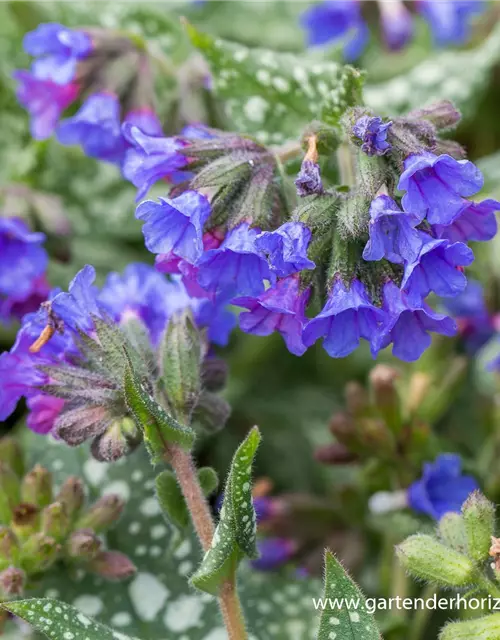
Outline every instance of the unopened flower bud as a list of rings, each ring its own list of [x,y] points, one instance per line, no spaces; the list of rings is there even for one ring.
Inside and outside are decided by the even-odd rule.
[[[297,195],[300,197],[305,197],[317,194],[321,194],[324,192],[319,165],[309,160],[303,160],[300,171],[295,181],[295,185],[297,189]]]
[[[37,464],[23,479],[21,485],[21,498],[22,502],[34,504],[40,508],[47,506],[52,500],[52,474],[46,469]]]
[[[84,529],[90,529],[96,532],[100,532],[104,531],[112,525],[114,525],[121,515],[125,503],[118,495],[112,494],[104,496],[91,506],[87,512],[82,514],[77,523],[77,528]]]
[[[449,129],[457,125],[461,118],[461,113],[449,100],[442,100],[423,108],[413,111],[408,114],[408,118],[419,120],[426,120],[430,122],[439,130]]]
[[[416,412],[426,396],[432,383],[432,378],[428,373],[422,372],[417,372],[411,376],[409,386],[407,397],[407,411],[411,414]]]
[[[136,447],[140,440],[135,424],[132,419],[127,417],[120,420],[115,421],[104,433],[93,440],[91,447],[92,454],[98,461],[109,462],[115,461],[127,455]]]
[[[121,553],[116,551],[102,551],[92,561],[89,565],[90,570],[102,577],[111,580],[123,580],[132,576],[137,570],[135,566],[128,557]]]
[[[477,490],[470,494],[462,507],[462,511],[466,536],[467,537],[468,555],[478,562],[484,560],[488,557],[492,534],[493,536],[495,525],[495,506],[479,491]]]
[[[356,454],[352,452],[344,445],[340,443],[332,443],[318,448],[315,452],[315,457],[320,463],[331,465],[338,465],[347,464],[355,462],[358,458]]]
[[[364,450],[371,452],[376,451],[379,453],[390,453],[394,452],[395,446],[395,440],[385,421],[375,418],[363,418],[358,421],[359,441]]]
[[[400,372],[395,368],[382,364],[375,366],[370,373],[370,381],[375,405],[388,427],[395,433],[399,432],[402,426],[402,419],[399,394],[396,385],[396,381],[400,376]]]
[[[37,573],[48,569],[58,558],[61,548],[55,539],[42,533],[36,533],[25,541],[21,549],[21,567],[29,574]]]
[[[446,545],[459,552],[466,554],[467,552],[467,540],[463,518],[459,513],[453,512],[449,512],[440,518],[438,526],[438,534],[440,538]]]
[[[440,633],[439,638],[441,640],[494,640],[499,637],[500,623],[500,613],[493,613],[493,614],[461,622],[452,622],[447,624]]]
[[[412,535],[395,548],[401,564],[415,577],[445,587],[461,587],[470,584],[474,581],[475,565],[469,558],[446,546],[430,535]]]
[[[11,529],[2,525],[0,528],[0,569],[6,568],[8,566],[17,562],[19,549],[19,545],[16,537]]]
[[[20,482],[18,477],[10,467],[6,463],[0,462],[0,523],[8,524],[11,518],[13,510],[20,500]]]
[[[194,420],[200,424],[202,428],[210,433],[214,433],[222,429],[225,425],[231,413],[231,408],[225,399],[218,395],[207,391],[203,391],[200,396],[199,401],[196,407],[194,415]]]
[[[4,437],[0,439],[0,462],[4,463],[10,467],[19,478],[24,474],[24,461],[21,448],[17,440],[10,437]]]
[[[93,531],[89,529],[80,529],[73,532],[66,543],[65,550],[65,555],[69,558],[81,562],[87,562],[92,560],[97,557],[101,550],[102,544],[101,540],[97,537]]]
[[[227,381],[228,371],[228,366],[224,359],[213,356],[205,358],[202,367],[202,380],[203,386],[206,390],[214,392],[219,391],[225,387]]]
[[[2,598],[9,599],[22,596],[26,579],[26,575],[21,569],[11,566],[0,572],[0,597]]]
[[[62,485],[55,499],[58,502],[64,505],[69,518],[72,519],[77,516],[85,500],[85,496],[83,483],[80,478],[71,475]]]
[[[353,381],[346,384],[344,394],[346,407],[350,415],[355,417],[363,414],[368,407],[368,395],[364,387],[358,382]]]
[[[63,504],[61,503],[55,502],[44,509],[41,515],[41,529],[43,533],[56,539],[56,541],[61,542],[66,536],[70,527],[70,520]]]
[[[36,531],[38,530],[40,515],[39,509],[34,505],[27,503],[21,503],[13,510],[11,525],[13,531],[20,540],[28,537]]]

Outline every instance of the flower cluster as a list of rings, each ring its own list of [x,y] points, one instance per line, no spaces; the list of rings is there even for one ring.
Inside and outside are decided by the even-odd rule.
[[[360,0],[325,0],[305,10],[301,18],[301,23],[307,34],[307,40],[310,47],[337,41],[342,41],[345,60],[354,60],[362,54],[369,40],[369,29],[363,17]],[[439,46],[464,44],[469,38],[471,21],[473,17],[484,10],[486,3],[476,0],[419,0],[419,2],[411,3],[428,24],[431,29],[435,43]],[[401,0],[378,0],[382,33],[386,44],[390,50],[398,50],[410,42],[414,34],[413,15]]]
[[[159,389],[161,374],[161,344],[170,318],[189,309],[200,328],[205,328],[210,341],[225,345],[235,321],[231,312],[206,300],[192,299],[178,278],[168,279],[146,264],[130,264],[122,275],[115,273],[110,274],[101,290],[94,286],[95,272],[91,266],[84,267],[71,282],[67,293],[54,289],[38,312],[25,315],[16,341],[10,352],[0,355],[0,419],[5,419],[14,409],[19,399],[24,396],[29,407],[28,426],[38,433],[53,433],[73,446],[93,438],[93,453],[97,459],[114,459],[125,454],[141,440],[125,404],[122,389],[126,352],[131,359],[136,354],[144,378],[152,389]]]
[[[42,24],[25,36],[24,45],[26,52],[35,58],[30,70],[16,70],[14,77],[18,84],[17,97],[31,115],[31,133],[35,139],[46,139],[56,131],[57,139],[64,145],[80,144],[87,155],[120,165],[129,146],[121,128],[122,121],[139,125],[145,132],[161,134],[161,126],[152,109],[153,93],[150,63],[147,52],[140,51],[129,38],[100,29],[74,30],[55,23]],[[72,116],[60,121],[61,114],[78,99],[83,99],[80,109]]]
[[[46,298],[49,290],[45,274],[48,261],[48,257],[43,245],[45,238],[43,233],[30,231],[25,222],[19,218],[7,217],[0,217],[0,321],[7,323],[13,320],[19,320],[28,312],[35,311]]]

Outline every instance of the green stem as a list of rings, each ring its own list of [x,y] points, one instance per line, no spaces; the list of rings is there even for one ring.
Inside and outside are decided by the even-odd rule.
[[[301,144],[298,142],[289,142],[277,147],[273,148],[272,151],[274,155],[278,157],[281,163],[285,163],[289,161],[302,156],[303,154],[303,150]]]
[[[494,598],[500,598],[500,588],[496,585],[488,578],[484,574],[478,570],[476,580],[478,587],[485,591],[489,594]]]
[[[425,630],[432,611],[430,608],[423,606],[422,608],[417,610],[412,618],[411,625],[409,632],[408,640],[421,640],[424,636],[424,632]],[[433,596],[437,589],[434,585],[427,585],[423,590],[419,597],[423,599],[425,606],[425,601]]]
[[[166,445],[166,458],[174,470],[180,487],[185,499],[197,534],[204,552],[210,549],[215,530],[209,507],[200,485],[194,462],[191,455],[176,445]],[[247,640],[248,636],[245,625],[243,613],[237,591],[235,574],[221,585],[219,596],[219,604],[228,634],[229,640]]]
[[[352,187],[356,184],[356,168],[355,157],[352,149],[347,141],[342,142],[337,151],[337,157],[339,166],[340,178],[341,185]]]

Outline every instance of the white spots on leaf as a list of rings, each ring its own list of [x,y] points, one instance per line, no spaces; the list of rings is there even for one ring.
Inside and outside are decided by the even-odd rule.
[[[149,555],[152,557],[156,558],[161,556],[163,551],[161,547],[156,545],[153,545],[149,550]]]
[[[143,478],[143,474],[142,471],[138,470],[134,470],[131,476],[132,481],[136,482],[140,482]]]
[[[128,587],[129,594],[135,611],[140,619],[147,622],[153,621],[164,605],[169,595],[169,591],[154,575],[147,573],[138,573]]]
[[[337,618],[333,616],[332,615],[329,619],[329,623],[332,625],[340,625],[340,620]]]
[[[154,497],[150,497],[143,501],[143,502],[139,508],[139,511],[146,517],[153,517],[157,515],[161,514],[161,508],[156,498]]]
[[[131,615],[128,612],[124,611],[123,612],[119,612],[113,615],[111,619],[111,624],[116,627],[124,627],[130,625],[132,621]]]
[[[94,486],[99,486],[107,475],[107,471],[109,464],[100,462],[90,457],[83,465],[83,471],[86,478],[88,482]]]
[[[259,83],[265,86],[269,86],[271,82],[271,75],[269,71],[265,69],[259,69],[256,74],[256,77]]]
[[[91,626],[92,625],[92,621],[86,616],[81,613],[78,613],[76,617],[79,622],[86,628]]]
[[[184,576],[188,576],[186,575],[190,574],[193,569],[193,564],[189,560],[185,560],[180,563],[178,567],[178,571],[179,575]]]
[[[199,626],[201,616],[204,610],[204,606],[198,595],[182,595],[177,600],[170,602],[164,617],[164,623],[167,629],[173,632],[181,632],[193,627]]]
[[[240,63],[247,59],[247,58],[249,54],[247,49],[242,48],[235,51],[234,56],[233,56],[235,61]]]
[[[189,555],[192,549],[190,540],[189,539],[185,539],[179,546],[175,551],[174,554],[173,554],[175,558],[180,559],[184,558]]]
[[[290,91],[290,83],[284,78],[278,76],[274,78],[273,79],[272,83],[276,90],[282,93],[286,93]]]
[[[73,605],[83,613],[89,616],[95,616],[99,614],[103,609],[103,603],[101,599],[93,595],[84,594],[80,596],[73,601]]]
[[[55,471],[60,471],[64,467],[64,463],[63,460],[59,459],[57,459],[53,461],[52,465],[52,469]]]
[[[223,627],[219,627],[214,629],[209,633],[209,634],[203,637],[203,640],[228,640],[228,636],[226,631]]]
[[[260,123],[264,121],[266,113],[269,109],[269,104],[263,97],[256,95],[249,98],[243,108],[245,115],[250,122]]]
[[[335,640],[337,638],[337,634],[336,633],[332,631],[331,633],[330,631],[329,637],[328,635],[329,640]]]
[[[124,501],[128,501],[131,494],[131,490],[129,485],[125,481],[121,480],[116,480],[105,487],[101,495],[106,495],[115,494],[122,498]]]
[[[63,635],[64,640],[72,640],[76,637],[75,636],[72,632],[68,631],[65,631]]]
[[[166,526],[162,524],[159,524],[152,527],[150,533],[152,539],[154,540],[158,540],[162,538],[166,535],[167,531],[167,530]]]
[[[136,535],[140,532],[141,528],[141,523],[136,521],[134,521],[129,525],[128,530],[131,535]]]
[[[358,612],[349,611],[349,616],[351,621],[355,623],[360,621],[360,617]]]

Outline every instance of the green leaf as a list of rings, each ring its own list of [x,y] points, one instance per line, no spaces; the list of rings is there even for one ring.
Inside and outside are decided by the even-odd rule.
[[[117,633],[108,627],[96,622],[83,614],[74,607],[58,601],[42,598],[7,603],[0,605],[15,615],[29,623],[33,628],[41,632],[51,640],[135,640],[121,633]]]
[[[163,470],[156,478],[156,496],[161,507],[167,518],[177,527],[182,530],[186,528],[189,524],[189,512],[180,488],[174,473],[168,470]]]
[[[145,386],[138,380],[129,364],[125,369],[124,384],[124,391],[127,405],[137,424],[144,434],[144,439],[150,453],[153,463],[159,462],[162,458],[165,451],[165,447],[167,443],[177,444],[186,450],[190,450],[194,444],[195,432],[191,429],[180,424],[161,407],[147,390]]]
[[[297,139],[307,123],[321,115],[324,105],[335,106],[337,113],[342,113],[351,103],[352,87],[361,80],[361,73],[353,68],[328,61],[320,62],[310,59],[305,55],[296,55],[261,49],[250,49],[241,45],[214,38],[197,30],[188,23],[187,30],[192,42],[205,56],[213,72],[215,92],[225,101],[226,110],[235,131],[254,135],[258,142],[278,144],[290,139]]]
[[[373,617],[367,610],[364,596],[332,553],[328,551],[325,554],[325,582],[324,601],[327,601],[327,605],[322,611],[319,631],[317,640],[332,640],[336,638],[340,640],[380,640],[380,635]]]
[[[261,438],[259,430],[255,427],[236,451],[232,463],[225,489],[224,498],[220,513],[220,520],[215,532],[211,547],[191,580],[194,586],[209,593],[216,594],[221,583],[235,571],[240,560],[245,556],[253,558],[258,556],[256,545],[256,518],[251,491],[251,480],[252,464]]]
[[[198,470],[198,478],[204,494],[207,497],[213,493],[217,490],[219,484],[219,480],[217,474],[213,468],[209,467],[203,467]]]
[[[92,574],[58,565],[27,593],[27,597],[46,597],[63,599],[83,613],[118,630],[124,634],[150,640],[204,640],[211,635],[225,637],[215,599],[192,590],[188,583],[188,578],[202,558],[198,542],[191,534],[179,544],[177,531],[165,520],[154,494],[156,474],[143,447],[117,463],[100,463],[89,457],[85,447],[72,448],[48,437],[34,434],[26,429],[22,432],[29,445],[29,466],[36,462],[50,470],[59,485],[70,475],[84,476],[92,501],[109,493],[118,493],[126,502],[125,510],[117,526],[105,534],[108,546],[127,555],[139,569],[136,576],[124,582],[106,582]],[[292,571],[289,575],[265,574],[241,566],[239,573],[240,594],[251,634],[260,640],[314,640],[317,627],[317,613],[312,605],[312,598],[321,593],[317,579],[296,577]]]
[[[487,39],[476,49],[461,51],[441,51],[417,65],[409,72],[383,83],[365,87],[365,98],[368,105],[382,115],[391,115],[403,113],[443,99],[451,100],[467,117],[473,113],[475,104],[483,94],[488,85],[492,73],[500,58],[500,24],[498,24]],[[467,72],[467,81],[464,81],[464,72]]]

